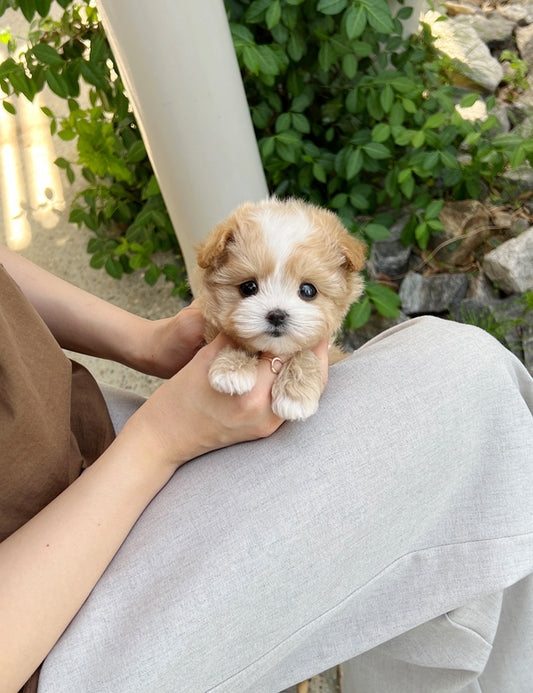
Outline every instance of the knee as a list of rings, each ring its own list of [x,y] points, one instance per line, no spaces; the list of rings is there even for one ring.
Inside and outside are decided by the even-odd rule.
[[[397,366],[406,367],[412,373],[418,373],[421,378],[436,374],[443,387],[448,382],[456,384],[463,378],[467,381],[489,378],[494,381],[501,377],[508,377],[509,373],[523,367],[516,357],[492,336],[480,328],[432,316],[422,316],[405,322],[378,337],[375,345],[382,349],[381,357],[395,360]]]
[[[466,368],[476,369],[487,364],[493,365],[507,359],[515,360],[514,356],[495,338],[481,328],[431,316],[423,316],[405,323],[407,331],[412,331],[413,348],[419,349],[436,359],[446,360],[453,363],[461,364]]]

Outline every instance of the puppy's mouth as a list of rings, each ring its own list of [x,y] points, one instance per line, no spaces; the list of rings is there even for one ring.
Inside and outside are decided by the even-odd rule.
[[[271,328],[266,331],[266,334],[270,337],[279,338],[285,336],[286,332],[287,332],[286,328]]]

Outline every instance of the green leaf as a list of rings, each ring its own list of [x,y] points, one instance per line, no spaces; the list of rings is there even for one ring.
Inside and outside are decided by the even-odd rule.
[[[318,57],[318,61],[320,68],[326,72],[328,72],[332,65],[336,62],[337,58],[337,54],[330,41],[323,41],[320,47]]]
[[[345,320],[345,327],[348,329],[354,330],[363,326],[371,317],[371,304],[369,299],[366,297],[359,302],[352,304]]]
[[[359,148],[353,150],[350,154],[347,159],[346,168],[346,176],[347,180],[351,180],[353,178],[359,173],[362,168],[364,159],[363,154]]]
[[[345,15],[345,25],[346,33],[349,39],[353,39],[359,37],[363,32],[367,23],[367,16],[365,8],[361,5],[357,6],[352,5],[347,11]]]
[[[416,132],[412,135],[411,143],[415,149],[420,148],[424,145],[425,141],[425,133],[421,130]]]
[[[436,167],[440,160],[440,156],[438,151],[432,150],[427,153],[424,159],[423,166],[424,170],[431,171]]]
[[[473,93],[467,95],[463,97],[459,105],[463,108],[468,108],[472,106],[476,103],[479,98],[479,94]]]
[[[291,111],[296,112],[302,112],[306,110],[312,103],[314,98],[314,92],[311,88],[306,88],[302,93],[293,99],[291,106]]]
[[[291,113],[282,113],[277,117],[275,125],[275,133],[281,133],[291,129]]]
[[[379,313],[384,317],[390,318],[399,316],[399,308],[401,301],[397,293],[385,286],[369,281],[366,285],[366,294],[374,305]]]
[[[59,168],[63,169],[67,169],[70,165],[70,164],[67,160],[62,157],[58,157],[60,158],[56,158],[54,162]]]
[[[0,64],[0,79],[4,79],[9,78],[13,74],[24,70],[25,69],[12,58],[8,58]]]
[[[415,228],[415,237],[418,244],[420,248],[424,250],[427,246],[430,236],[430,230],[427,223],[423,222]]]
[[[347,205],[348,197],[346,193],[337,193],[331,201],[331,207],[335,209],[340,209]]]
[[[64,77],[51,70],[47,70],[45,74],[45,78],[47,83],[52,91],[59,96],[64,99],[68,98],[69,94],[68,86]]]
[[[399,11],[397,15],[397,18],[401,20],[409,19],[412,15],[413,11],[413,7],[402,7]]]
[[[417,107],[415,103],[411,100],[407,98],[402,98],[402,104],[403,108],[407,113],[411,114],[415,114],[417,111]]]
[[[348,0],[319,0],[317,7],[317,10],[322,13],[328,15],[332,15],[337,14],[344,10],[348,4]]]
[[[426,220],[430,220],[437,219],[441,212],[444,205],[444,200],[432,200],[427,207],[424,215]]]
[[[439,113],[435,113],[429,116],[426,120],[423,127],[426,129],[436,129],[440,127],[446,123],[448,119],[448,114],[440,112]]]
[[[310,133],[311,129],[309,121],[307,117],[302,114],[298,113],[291,114],[292,122],[294,129],[301,133],[306,134]]]
[[[83,224],[85,213],[81,208],[77,207],[72,209],[69,215],[69,219],[67,220],[71,223],[74,223],[79,225]]]
[[[363,145],[363,149],[367,155],[374,159],[385,159],[391,157],[391,152],[384,144],[376,142],[370,142],[367,144]]]
[[[525,147],[520,146],[512,154],[509,162],[511,167],[515,168],[523,164],[527,157],[527,152]],[[6,102],[4,102],[4,107],[6,107]]]
[[[411,171],[409,171],[410,175],[405,181],[400,184],[400,188],[404,196],[411,200],[413,195],[415,187],[415,181],[412,175]]]
[[[94,65],[100,62],[105,58],[106,52],[106,41],[103,35],[99,34],[91,41],[90,56],[89,61]]]
[[[64,65],[65,61],[51,45],[40,43],[33,46],[32,52],[39,61],[45,64],[53,66]]]
[[[146,198],[160,194],[160,187],[156,178],[153,174],[150,179],[143,192],[143,198],[146,199]]]
[[[357,109],[358,101],[358,88],[353,88],[348,94],[345,101],[346,108],[349,113],[356,113]]]
[[[389,113],[391,109],[394,102],[394,91],[390,85],[386,85],[384,89],[380,92],[380,101],[382,106],[385,113]]]
[[[52,0],[35,0],[35,5],[37,11],[41,17],[46,17],[49,13],[50,8]]]
[[[316,180],[317,180],[322,183],[326,183],[327,181],[327,175],[325,169],[319,164],[314,162],[313,167],[313,174]]]
[[[398,174],[398,183],[401,184],[412,178],[412,173],[411,169],[407,168],[403,168]]]
[[[19,7],[23,14],[25,18],[28,22],[31,22],[36,11],[36,4],[35,0],[19,0]]]
[[[367,57],[371,55],[373,51],[372,45],[366,42],[362,41],[353,41],[351,47],[355,54],[361,58]]]
[[[454,169],[460,169],[460,165],[458,161],[456,156],[450,152],[443,149],[440,153],[440,158],[442,162],[447,168]]]
[[[2,102],[5,110],[9,113],[13,115],[16,115],[16,110],[14,106],[8,101],[3,100],[5,101]]]
[[[116,279],[121,279],[123,272],[123,268],[121,263],[113,258],[109,256],[105,261],[104,267],[107,273],[111,276]]]
[[[300,32],[296,31],[291,34],[287,43],[287,51],[289,56],[293,61],[298,62],[303,56],[306,53],[307,47],[305,40]]]
[[[151,286],[155,285],[162,273],[162,270],[153,262],[144,273],[144,278],[147,283]]]
[[[363,229],[366,236],[373,240],[384,240],[390,237],[390,232],[388,228],[381,224],[374,223],[370,223]]]
[[[82,61],[80,69],[81,74],[86,82],[95,86],[101,89],[107,89],[108,84],[101,70],[93,64],[86,61]]]
[[[254,0],[249,6],[246,12],[245,18],[247,23],[255,23],[262,22],[265,16],[266,11],[271,4],[271,0]]]
[[[351,53],[344,55],[342,62],[342,67],[344,73],[348,79],[353,79],[357,73],[358,65],[358,61],[355,55]]]
[[[279,0],[275,0],[274,2],[270,3],[265,16],[267,28],[271,29],[276,26],[279,22],[281,17],[281,9]]]
[[[371,136],[373,142],[383,143],[390,137],[391,131],[390,126],[386,123],[380,123],[373,127]]]
[[[72,140],[76,138],[76,132],[70,128],[64,128],[58,132],[58,136],[64,141],[68,141]]]
[[[389,34],[393,32],[394,27],[389,7],[386,0],[360,0],[361,4],[365,6],[368,22],[374,29],[380,33]]]
[[[147,152],[144,144],[141,140],[137,140],[139,141],[134,142],[128,150],[126,161],[129,163],[137,163],[142,161],[146,158]]]

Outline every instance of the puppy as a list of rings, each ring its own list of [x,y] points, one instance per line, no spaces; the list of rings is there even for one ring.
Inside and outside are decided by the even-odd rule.
[[[316,411],[323,388],[321,362],[310,349],[326,336],[333,338],[350,306],[362,294],[363,282],[359,274],[365,263],[365,246],[348,233],[334,213],[296,199],[282,201],[272,198],[256,204],[246,202],[216,227],[198,249],[197,292],[200,306],[207,323],[206,340],[210,341],[220,332],[227,334],[240,348],[224,348],[211,365],[208,377],[213,388],[223,393],[242,394],[251,390],[255,382],[258,357],[267,359],[277,376],[272,392],[272,408],[275,414],[286,420],[304,420]],[[330,363],[339,359],[340,350],[330,349]]]

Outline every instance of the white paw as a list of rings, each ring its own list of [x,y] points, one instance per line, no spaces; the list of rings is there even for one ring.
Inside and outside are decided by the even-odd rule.
[[[248,371],[225,371],[216,368],[212,368],[209,373],[209,382],[212,387],[219,392],[232,395],[241,395],[251,391],[255,383],[255,373]]]
[[[228,347],[221,350],[210,366],[208,377],[211,386],[219,392],[232,395],[241,395],[251,391],[255,385],[256,379],[256,372],[257,360],[242,350],[236,350]]]
[[[308,399],[295,400],[284,395],[279,395],[273,399],[272,406],[273,412],[280,418],[291,421],[305,420],[314,414],[318,408],[318,400]]]

